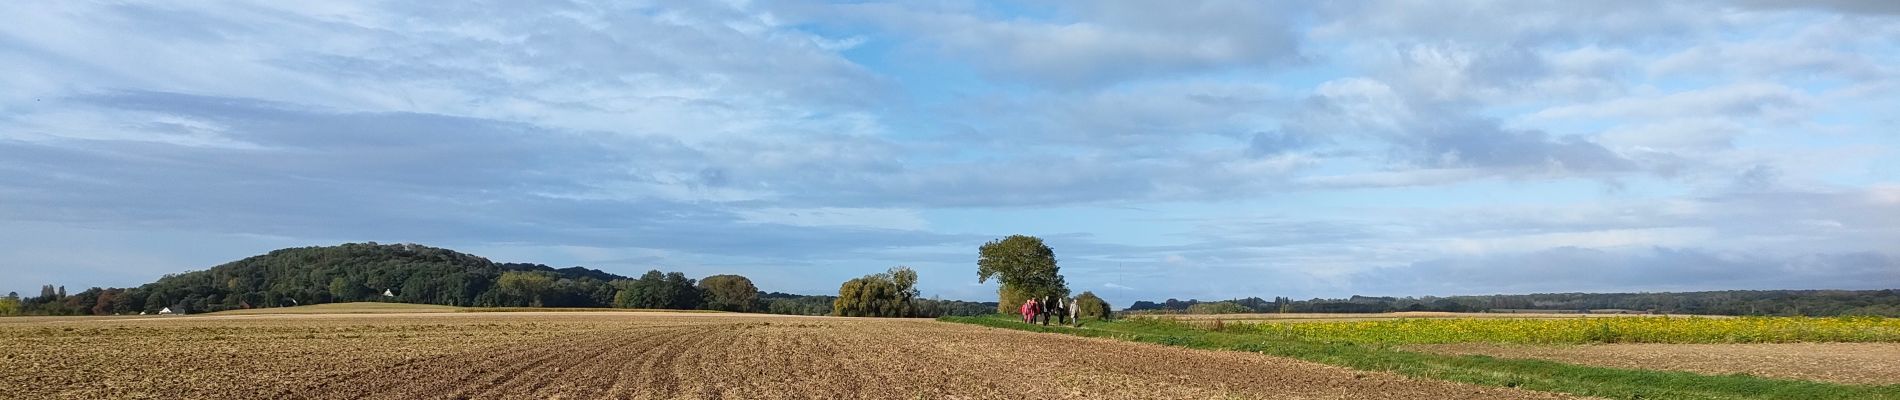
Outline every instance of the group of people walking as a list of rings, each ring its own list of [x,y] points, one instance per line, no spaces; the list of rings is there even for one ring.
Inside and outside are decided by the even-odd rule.
[[[1077,311],[1075,298],[1066,298],[1055,296],[1051,296],[1045,299],[1030,298],[1020,307],[1020,313],[1025,323],[1047,325],[1052,317],[1056,319],[1059,325],[1075,324],[1077,320]]]

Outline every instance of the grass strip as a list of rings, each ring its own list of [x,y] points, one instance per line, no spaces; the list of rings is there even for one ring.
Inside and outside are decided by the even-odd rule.
[[[1705,375],[1687,372],[1626,369],[1575,365],[1542,360],[1504,359],[1478,355],[1457,356],[1401,351],[1388,346],[1277,339],[1266,336],[1207,331],[1176,322],[1145,320],[1089,322],[1082,328],[1032,326],[1003,315],[978,317],[943,317],[938,320],[1009,329],[1107,338],[1192,348],[1254,352],[1370,371],[1382,371],[1423,378],[1619,399],[1900,399],[1900,385],[1871,386],[1764,378],[1746,375]]]

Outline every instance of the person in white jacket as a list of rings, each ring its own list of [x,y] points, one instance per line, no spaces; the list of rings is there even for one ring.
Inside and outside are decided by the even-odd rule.
[[[1073,326],[1078,326],[1080,325],[1078,317],[1078,313],[1079,305],[1076,298],[1069,298],[1067,301],[1068,309],[1067,307],[1069,323]]]

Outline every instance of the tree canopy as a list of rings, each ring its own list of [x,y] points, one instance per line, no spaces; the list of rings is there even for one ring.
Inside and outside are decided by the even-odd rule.
[[[612,284],[621,290],[614,296],[614,307],[627,308],[656,309],[695,309],[701,304],[701,294],[693,280],[678,272],[664,273],[658,270],[650,270],[636,280],[618,280]]]
[[[698,289],[703,295],[705,308],[714,310],[737,311],[749,311],[755,309],[759,294],[758,290],[751,280],[745,277],[736,275],[713,275],[699,280]]]
[[[94,288],[70,294],[61,287],[46,284],[38,297],[0,300],[0,314],[68,315],[133,314],[169,308],[178,313],[196,313],[245,308],[276,307],[341,302],[375,301],[467,306],[627,307],[687,309],[699,308],[703,299],[693,280],[678,272],[651,271],[640,280],[582,267],[554,268],[538,264],[496,263],[484,258],[440,248],[409,244],[352,243],[335,246],[286,248],[205,269],[167,275],[154,282],[134,288]],[[756,307],[729,307],[734,311],[756,311]]]
[[[914,271],[906,267],[897,266],[884,273],[868,275],[850,280],[841,285],[838,298],[834,301],[833,314],[839,316],[884,317],[907,317],[916,316],[913,301],[918,293],[914,286],[918,277]]]
[[[1081,317],[1093,317],[1101,319],[1109,319],[1112,317],[1110,304],[1095,294],[1089,291],[1085,291],[1076,296],[1075,305],[1077,309],[1077,315]]]
[[[1066,297],[1069,293],[1065,279],[1060,273],[1053,250],[1039,238],[1033,236],[1013,235],[1001,239],[990,241],[979,248],[978,270],[979,284],[994,278],[1000,282],[997,313],[1017,313],[1016,306],[1031,298],[1044,298],[1052,296]]]

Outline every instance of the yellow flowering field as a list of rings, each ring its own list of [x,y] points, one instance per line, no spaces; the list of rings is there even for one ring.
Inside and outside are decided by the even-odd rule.
[[[1778,343],[1801,342],[1900,342],[1900,318],[1862,317],[1774,317],[1698,318],[1614,317],[1610,318],[1537,319],[1404,319],[1342,322],[1227,324],[1217,329],[1224,332],[1266,335],[1284,339],[1315,341],[1394,344],[1485,343],[1563,344],[1570,343]]]

